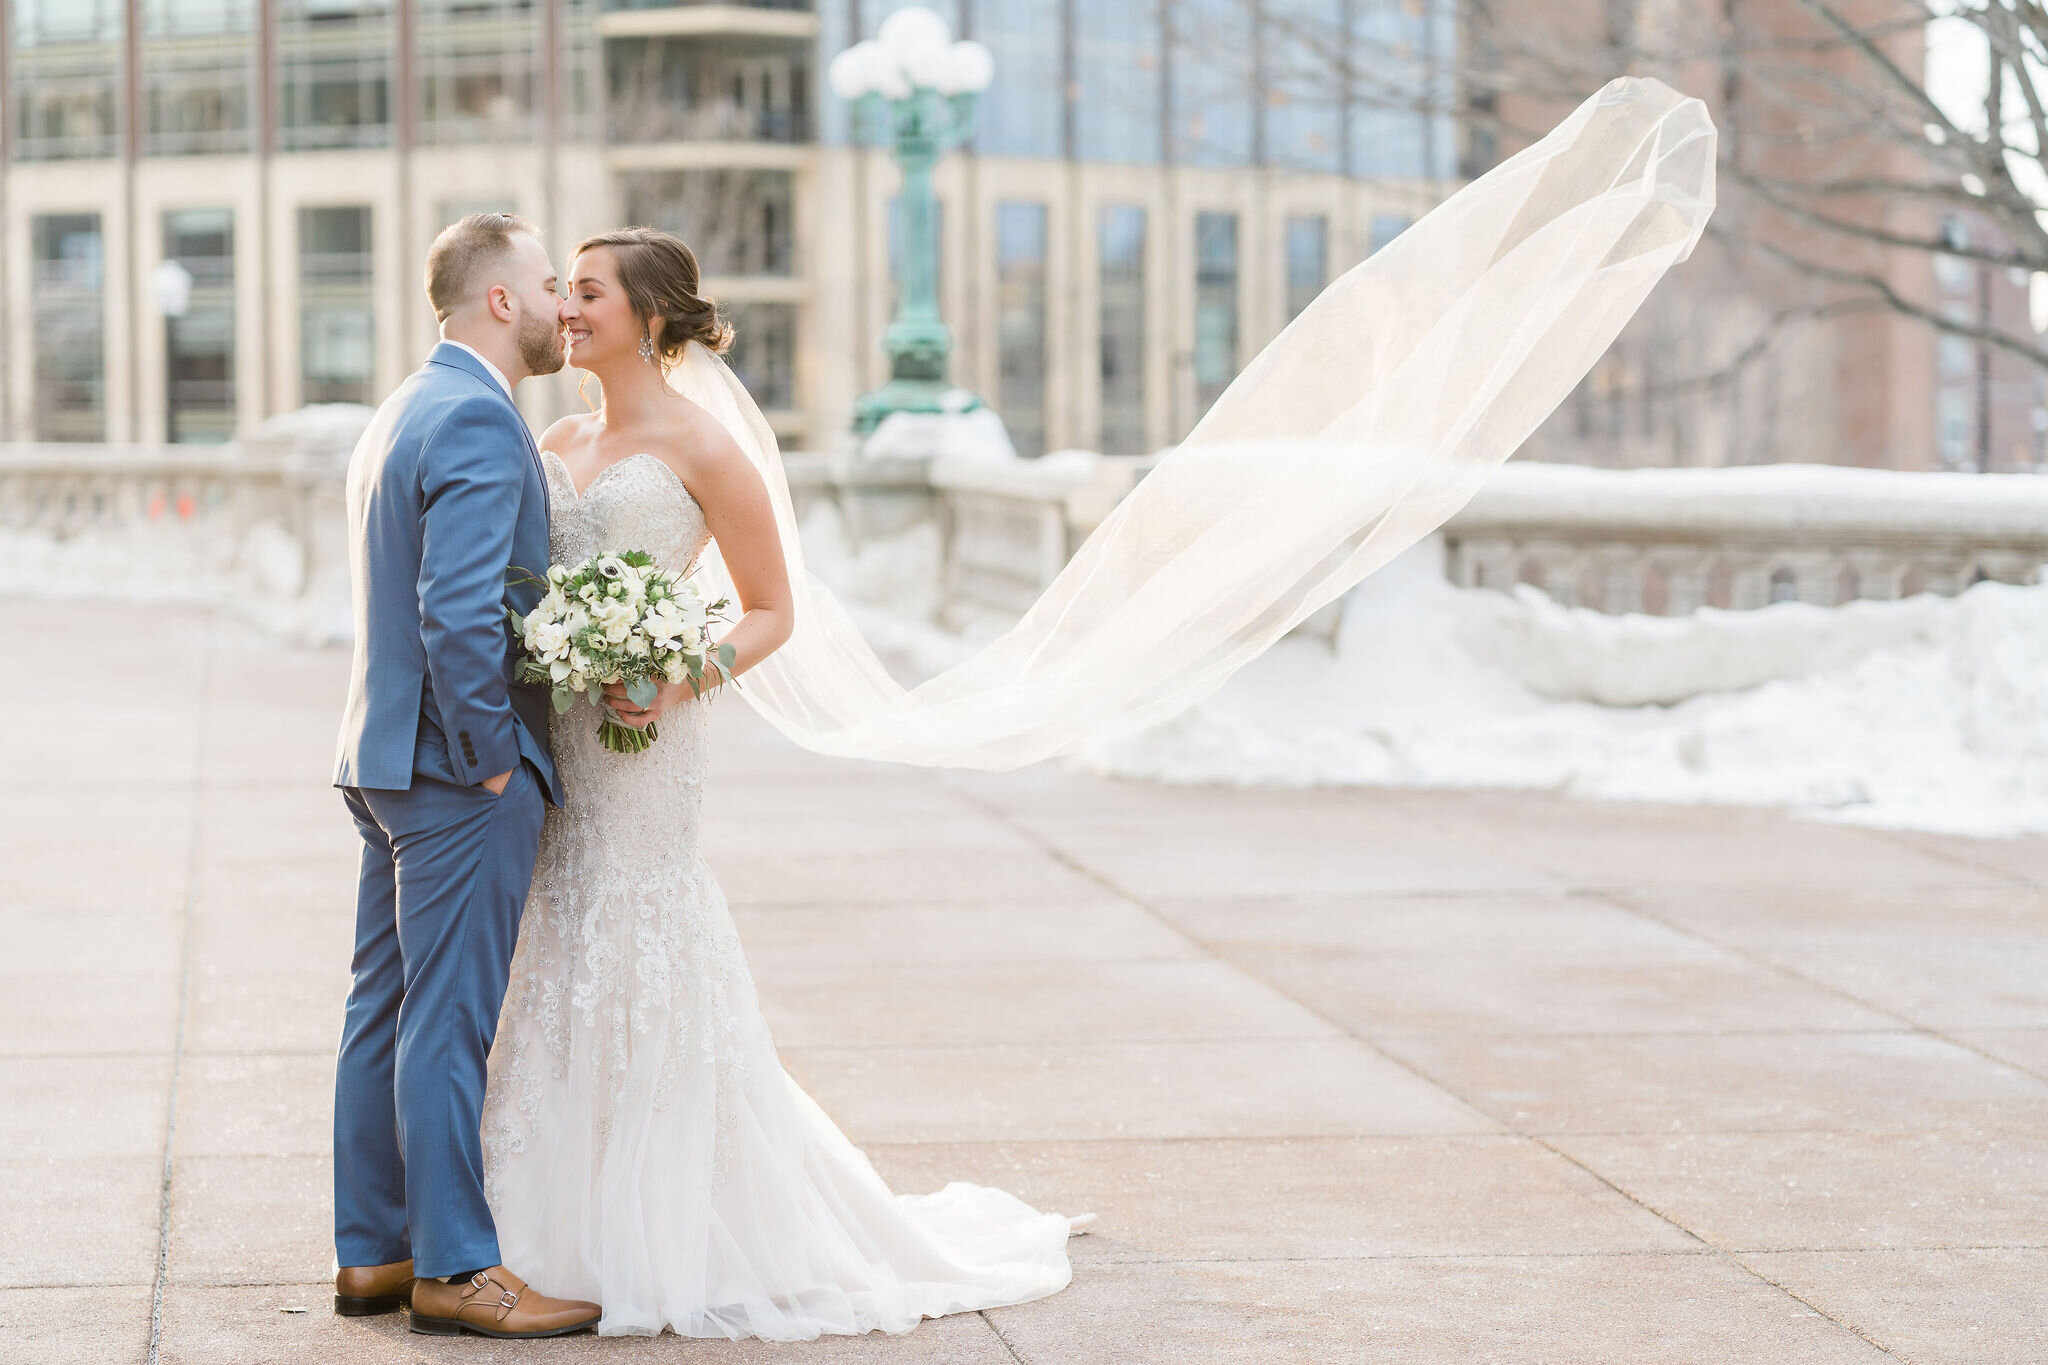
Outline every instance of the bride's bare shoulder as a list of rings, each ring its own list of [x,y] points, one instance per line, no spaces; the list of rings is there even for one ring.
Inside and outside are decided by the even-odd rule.
[[[750,467],[745,455],[721,422],[703,407],[679,395],[673,395],[674,415],[663,426],[659,442],[652,451],[675,471],[686,485],[694,489],[704,482],[714,481],[737,465]]]
[[[596,413],[572,413],[557,420],[544,431],[539,440],[539,448],[545,451],[552,451],[559,455],[566,455],[588,440],[596,421]]]

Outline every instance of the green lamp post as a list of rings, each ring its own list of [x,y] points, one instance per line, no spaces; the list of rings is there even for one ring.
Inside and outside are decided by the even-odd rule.
[[[992,82],[993,62],[987,48],[974,41],[953,42],[946,21],[929,9],[912,7],[895,11],[881,26],[877,39],[860,42],[840,53],[830,65],[831,89],[861,112],[885,108],[902,177],[899,201],[898,269],[900,289],[896,314],[883,336],[892,375],[883,387],[856,400],[855,430],[869,434],[890,413],[964,412],[982,406],[979,397],[953,387],[947,377],[952,338],[939,313],[937,215],[931,174],[939,156],[972,136],[979,94]]]

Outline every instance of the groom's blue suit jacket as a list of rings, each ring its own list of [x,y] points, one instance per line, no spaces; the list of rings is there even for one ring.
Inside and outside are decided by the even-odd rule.
[[[524,420],[482,363],[462,348],[444,343],[381,406],[351,457],[347,486],[355,641],[350,686],[338,743],[334,782],[337,786],[404,791],[420,773],[468,786],[517,767],[522,757],[534,765],[556,805],[563,801],[547,742],[547,689],[513,681],[518,649],[505,610],[531,611],[539,590],[513,581],[523,572],[542,576],[549,563],[547,495],[538,452]]]

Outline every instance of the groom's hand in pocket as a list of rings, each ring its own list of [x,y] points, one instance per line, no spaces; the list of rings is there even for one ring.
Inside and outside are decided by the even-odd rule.
[[[480,784],[490,791],[494,795],[502,795],[515,769],[506,771],[495,776],[483,779]]]

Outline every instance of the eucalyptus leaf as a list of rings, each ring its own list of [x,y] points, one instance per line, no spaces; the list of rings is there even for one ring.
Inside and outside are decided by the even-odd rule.
[[[627,683],[627,695],[635,705],[645,708],[652,705],[657,695],[657,687],[651,679],[639,679]]]
[[[575,694],[567,688],[554,688],[552,692],[553,705],[558,714],[569,711],[575,698]]]

